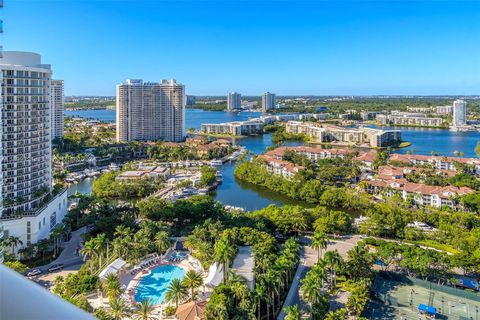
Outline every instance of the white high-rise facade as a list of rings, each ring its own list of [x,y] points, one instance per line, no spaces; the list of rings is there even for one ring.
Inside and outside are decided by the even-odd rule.
[[[24,246],[47,237],[52,229],[62,220],[67,210],[66,189],[56,194],[52,193],[51,132],[50,104],[51,90],[51,70],[50,65],[42,64],[40,55],[32,52],[3,52],[3,56],[0,60],[1,78],[1,111],[2,125],[0,137],[1,143],[1,168],[0,183],[1,191],[0,214],[0,223],[4,230],[4,236],[14,236],[19,238]]]
[[[230,111],[241,108],[241,94],[236,92],[230,92],[227,97],[227,110]]]
[[[462,126],[466,125],[467,121],[467,102],[463,100],[455,100],[453,103],[453,126],[455,127]]]
[[[52,140],[56,138],[63,138],[64,132],[64,80],[51,80],[51,100],[51,136]]]
[[[264,112],[268,112],[268,110],[276,108],[275,107],[275,94],[269,92],[265,92],[262,96],[262,111]]]
[[[143,82],[143,80],[138,80],[128,79],[124,84],[117,85],[116,104],[116,133],[117,141],[121,142],[130,141],[153,141],[158,140],[178,142],[184,140],[185,136],[185,86],[176,82],[175,80],[163,80],[159,83],[155,82]]]

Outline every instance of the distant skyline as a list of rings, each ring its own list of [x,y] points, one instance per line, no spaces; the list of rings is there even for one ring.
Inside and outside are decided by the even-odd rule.
[[[4,30],[1,41],[5,51],[33,51],[41,54],[44,62],[52,65],[53,78],[65,80],[65,95],[115,95],[115,86],[128,78],[139,78],[150,81],[173,78],[186,85],[187,94],[221,96],[235,90],[245,96],[258,96],[267,90],[278,95],[480,95],[480,2],[473,1],[262,1],[237,2],[233,1],[89,1],[6,0],[0,12]]]

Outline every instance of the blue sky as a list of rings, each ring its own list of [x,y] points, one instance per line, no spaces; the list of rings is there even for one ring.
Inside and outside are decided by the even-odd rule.
[[[3,50],[35,51],[42,54],[44,62],[52,64],[55,78],[65,79],[66,95],[114,95],[115,85],[127,78],[141,78],[152,81],[164,78],[175,78],[186,85],[188,93],[199,95],[222,95],[234,90],[246,95],[257,95],[266,90],[282,95],[344,95],[405,94],[417,95],[446,94],[459,95],[480,94],[480,2],[474,1],[368,1],[243,1],[91,1],[5,0],[1,16],[4,21]]]

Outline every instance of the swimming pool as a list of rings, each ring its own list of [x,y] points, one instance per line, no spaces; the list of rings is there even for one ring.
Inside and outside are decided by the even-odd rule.
[[[136,287],[136,291],[134,297],[137,302],[140,302],[146,299],[150,299],[153,304],[156,305],[163,303],[166,291],[170,282],[174,279],[183,279],[186,271],[182,268],[172,265],[164,265],[156,267],[151,270],[150,274],[143,276]]]
[[[171,254],[171,258],[178,259],[182,259],[186,257],[187,255],[187,253],[179,251],[175,251]]]

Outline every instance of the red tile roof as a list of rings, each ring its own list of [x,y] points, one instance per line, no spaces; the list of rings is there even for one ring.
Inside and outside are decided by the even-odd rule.
[[[444,187],[438,186],[432,186],[424,184],[416,183],[411,183],[404,179],[398,179],[396,180],[387,180],[383,181],[377,180],[366,180],[367,183],[373,186],[378,187],[384,188],[388,187],[392,188],[396,190],[401,190],[405,191],[409,193],[420,193],[424,195],[437,195],[441,198],[448,199],[450,195],[463,195],[468,194],[474,192],[474,190],[467,187],[462,187],[448,186]]]

